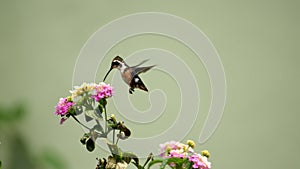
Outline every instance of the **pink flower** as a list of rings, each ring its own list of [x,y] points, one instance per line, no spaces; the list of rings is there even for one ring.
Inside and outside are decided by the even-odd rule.
[[[189,157],[189,161],[193,162],[193,166],[192,166],[193,168],[204,169],[209,169],[211,168],[211,164],[212,163],[208,162],[207,157],[203,156],[199,154],[194,154]]]
[[[184,158],[188,157],[188,153],[183,150],[184,149],[174,149],[176,150],[171,150],[169,156],[169,157]]]
[[[160,146],[160,156],[163,157],[168,157],[171,150],[176,148],[179,143],[179,142],[174,141],[170,141],[163,144],[158,145]]]
[[[56,111],[54,113],[55,115],[59,115],[63,116],[67,114],[70,111],[71,107],[75,104],[72,102],[68,101],[68,99],[66,98],[60,98],[60,99],[57,105],[56,106]]]
[[[108,84],[106,84],[102,82],[103,83],[101,83],[98,85],[96,85],[95,90],[95,94],[90,97],[94,98],[97,102],[100,100],[104,98],[107,98],[112,97],[113,93],[113,87]]]

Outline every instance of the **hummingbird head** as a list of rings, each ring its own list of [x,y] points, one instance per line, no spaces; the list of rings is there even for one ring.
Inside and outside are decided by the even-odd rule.
[[[120,56],[116,56],[112,61],[110,70],[111,69],[118,68],[122,66],[124,64],[121,64],[125,62],[124,61]]]
[[[116,68],[121,69],[121,68],[124,64],[124,60],[119,56],[117,56],[112,60],[110,69],[109,70],[105,76],[103,80],[104,82],[106,78],[112,69]]]

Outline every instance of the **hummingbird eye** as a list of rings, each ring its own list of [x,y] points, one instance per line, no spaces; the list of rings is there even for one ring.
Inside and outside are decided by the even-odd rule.
[[[115,59],[112,63],[112,67],[116,67],[120,65],[120,63],[116,60]]]

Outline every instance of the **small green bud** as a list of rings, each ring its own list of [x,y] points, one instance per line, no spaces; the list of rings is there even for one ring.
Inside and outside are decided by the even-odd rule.
[[[87,138],[84,138],[84,137],[80,139],[80,141],[84,146],[86,143]]]
[[[207,157],[208,159],[210,156],[210,154],[208,150],[205,150],[201,151],[201,153],[202,155]]]
[[[85,145],[87,140],[89,137],[88,133],[85,133],[80,140],[80,142],[84,145]]]

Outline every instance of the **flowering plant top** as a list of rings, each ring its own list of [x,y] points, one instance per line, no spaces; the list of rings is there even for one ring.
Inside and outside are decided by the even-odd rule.
[[[131,163],[139,169],[150,168],[158,164],[159,164],[161,169],[165,168],[167,166],[176,169],[184,168],[189,169],[195,168],[202,169],[207,169],[211,168],[211,164],[208,160],[210,154],[206,149],[200,153],[196,153],[194,150],[195,144],[192,140],[188,140],[186,144],[174,141],[167,142],[160,145],[160,151],[159,156],[154,156],[151,152],[143,164],[141,164],[140,159],[134,153],[122,151],[118,144],[119,140],[125,140],[129,138],[131,134],[131,130],[125,125],[123,121],[118,121],[114,114],[110,114],[109,119],[107,109],[106,111],[107,100],[113,96],[113,87],[102,82],[98,84],[94,83],[84,83],[79,86],[75,86],[73,90],[70,91],[71,95],[60,99],[55,108],[54,114],[61,117],[60,124],[62,124],[71,117],[79,124],[89,131],[84,133],[80,141],[86,148],[89,151],[94,151],[96,140],[100,138],[106,142],[111,154],[108,158],[97,159],[98,163],[96,169],[124,169]],[[89,127],[83,124],[76,116],[84,114],[86,123],[93,120],[97,123],[92,127]],[[110,135],[113,138],[109,138]]]

